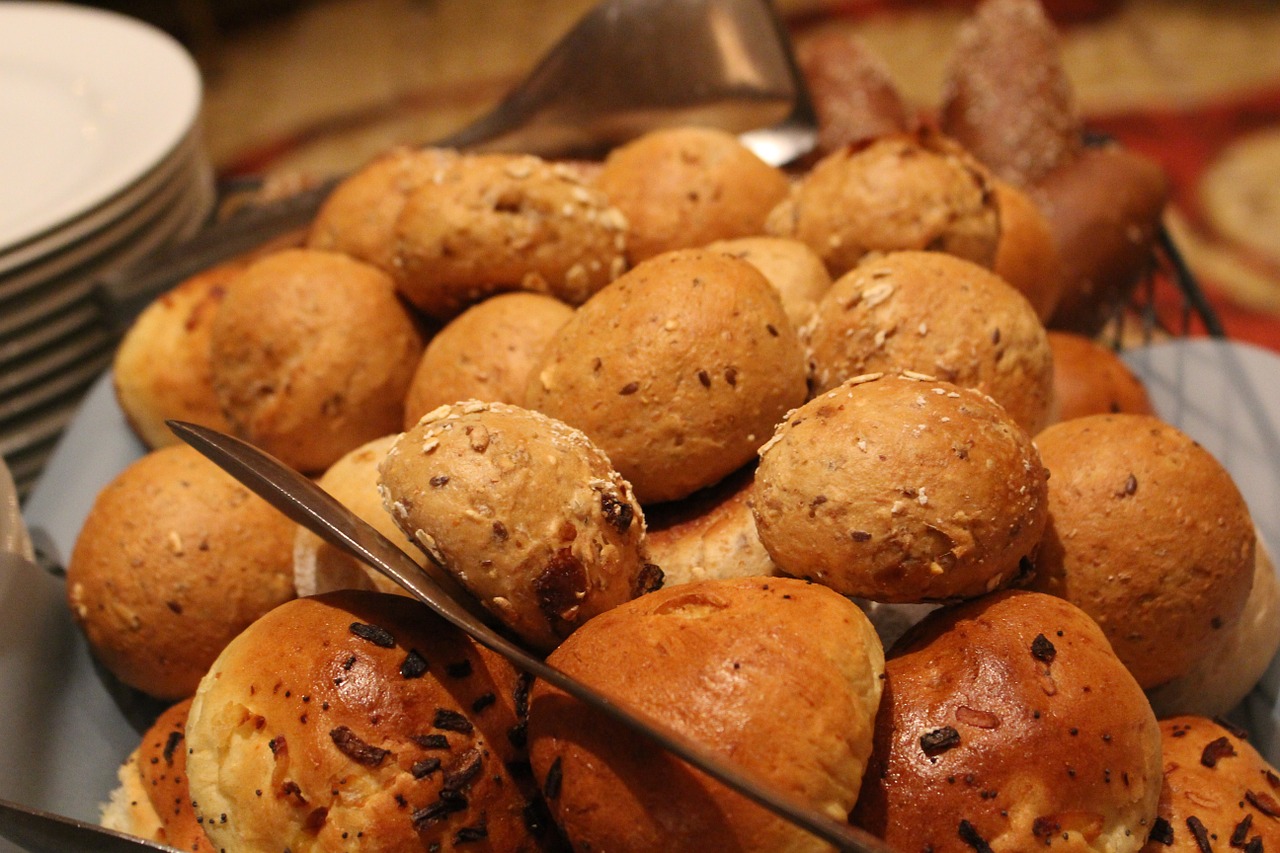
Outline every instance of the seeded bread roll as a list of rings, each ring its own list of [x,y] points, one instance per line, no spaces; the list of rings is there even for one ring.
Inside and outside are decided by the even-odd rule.
[[[504,404],[467,401],[435,410],[398,438],[380,465],[380,487],[384,504],[400,528],[439,565],[528,643],[547,651],[585,621],[661,583],[661,572],[646,561],[644,517],[626,481],[613,470],[607,457],[581,432],[539,413]]]
[[[394,226],[395,251],[390,271],[403,295],[426,314],[441,319],[451,318],[470,305],[496,292],[515,290],[541,291],[571,304],[579,304],[626,269],[627,220],[602,193],[584,181],[579,168],[551,163],[530,155],[472,153],[446,162],[432,179],[409,192]]]
[[[731,133],[715,128],[681,127],[655,130],[611,151],[594,183],[626,217],[628,255],[632,264],[671,250],[699,247],[712,241],[760,234],[769,211],[786,195],[788,182],[782,171],[765,163]]]
[[[1048,321],[1060,300],[1064,285],[1062,260],[1059,255],[1053,231],[1047,219],[1026,191],[998,178],[992,181],[999,209],[1001,233],[992,270],[1026,297],[1043,323]]]
[[[526,851],[546,849],[526,823],[526,811],[536,795],[528,786],[524,751],[514,745],[522,730],[521,709],[529,686],[506,661],[480,647],[419,603],[405,597],[365,591],[346,591],[295,600],[266,614],[235,639],[213,665],[195,697],[186,728],[190,792],[211,841],[220,850],[342,851],[461,850]]]
[[[1160,729],[1144,695],[1088,615],[1057,597],[1023,591],[1005,591],[931,614],[890,650],[881,710],[876,720],[875,745],[852,820],[902,851],[1022,853],[1039,849],[1125,853],[1140,850],[1154,821],[1161,784]]]
[[[451,321],[432,338],[418,364],[406,397],[404,428],[409,429],[424,415],[440,406],[468,399],[517,404],[522,404],[529,375],[550,338],[574,313],[570,306],[548,295],[522,292],[499,294],[473,306]]]
[[[1154,410],[1142,381],[1125,363],[1115,351],[1092,338],[1059,330],[1049,330],[1048,339],[1053,355],[1054,378],[1053,387],[1057,420],[1067,420],[1088,415],[1128,413],[1154,415]]]
[[[772,211],[765,226],[768,234],[802,240],[821,256],[833,278],[850,271],[868,252],[902,250],[935,250],[962,257],[989,268],[995,260],[1000,230],[998,209],[988,171],[953,141],[928,130],[912,134],[898,134],[843,148],[824,157],[793,185],[790,195]]]
[[[1215,636],[1238,622],[1248,597],[1255,569],[1255,530],[1245,502],[1228,472],[1211,454],[1185,434],[1155,417],[1133,414],[1080,417],[1053,425],[1038,435],[1035,442],[1051,475],[1048,485],[1049,523],[1035,558],[1034,587],[1070,600],[1097,620],[1118,654],[1144,688],[1152,688],[1185,674],[1214,647]]]
[[[826,588],[787,578],[742,578],[708,581],[664,589],[621,606],[586,623],[548,658],[552,663],[637,710],[658,719],[835,820],[844,820],[854,801],[870,747],[871,731],[880,698],[883,651],[868,621],[855,605]],[[642,851],[826,851],[831,847],[689,767],[653,745],[542,682],[536,682],[529,704],[530,758],[553,815],[577,850]]]
[[[745,260],[757,268],[776,289],[792,325],[798,329],[809,321],[818,302],[830,287],[832,280],[820,258],[811,248],[797,240],[762,236],[712,242],[705,247],[707,251],[719,251]]]
[[[813,392],[818,395],[853,377],[870,373],[909,371],[935,376],[957,385],[981,391],[996,400],[1021,427],[1033,435],[1049,423],[1052,398],[1053,362],[1044,327],[1026,298],[992,272],[971,262],[939,252],[894,252],[866,260],[838,280],[825,295],[803,335],[809,348]]]
[[[786,411],[802,402],[806,394],[803,351],[778,297],[764,276],[748,262],[716,252],[684,249],[646,260],[584,304],[553,338],[531,377],[525,404],[583,430],[634,488],[637,499],[644,504],[679,499],[719,480],[748,463]]]
[[[291,566],[292,522],[187,445],[177,445],[153,451],[128,466],[97,495],[76,541],[67,568],[67,597],[73,618],[84,633],[96,658],[124,683],[159,699],[176,700],[190,696],[221,649],[249,623],[294,595]]]
[[[247,262],[233,261],[212,268],[183,281],[157,298],[139,314],[122,338],[113,360],[112,378],[115,395],[129,425],[148,448],[154,449],[179,442],[165,423],[166,419],[184,420],[226,432],[231,430],[214,390],[211,364],[210,337],[213,319],[223,299],[227,283],[245,267]]]
[[[374,267],[341,254],[313,249],[292,249],[275,253],[256,262],[231,282],[210,331],[214,388],[233,428],[242,437],[305,473],[321,472],[351,449],[401,428],[406,391],[425,344],[414,319],[398,299],[391,279]]]
[[[708,579],[776,575],[777,570],[757,534],[750,503],[753,492],[753,466],[748,466],[714,485],[682,500],[650,507],[647,516],[649,558],[662,569],[664,587]]]
[[[974,597],[1008,584],[1020,576],[1023,562],[1037,545],[1047,520],[1046,473],[1029,437],[998,404],[978,392],[926,377],[873,374],[851,380],[794,410],[760,452],[753,505],[759,536],[777,566],[785,573],[826,584],[847,595],[885,602],[922,602]]]
[[[1240,850],[1252,853],[1280,848],[1280,777],[1239,731],[1203,716],[1179,716],[1160,721],[1164,762],[1164,783],[1159,805],[1159,813],[1142,853],[1203,853],[1207,850]]]

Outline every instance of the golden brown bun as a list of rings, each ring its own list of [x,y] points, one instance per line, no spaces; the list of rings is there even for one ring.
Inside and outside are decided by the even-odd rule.
[[[439,573],[398,527],[384,507],[378,485],[378,466],[398,436],[393,434],[368,442],[345,455],[331,466],[316,482],[320,487],[404,550],[430,573]],[[298,595],[303,596],[343,589],[364,589],[403,594],[401,587],[347,552],[328,543],[299,525],[294,538],[293,559],[294,582]]]
[[[660,582],[661,574],[647,564],[644,548],[645,518],[626,481],[611,468],[608,458],[579,431],[539,413],[504,404],[467,401],[435,410],[398,438],[382,462],[379,478],[383,501],[398,526],[439,565],[529,644],[547,651],[584,622]]]
[[[1125,853],[1139,850],[1154,819],[1161,785],[1160,738],[1157,722],[1140,689],[1089,616],[1062,599],[1030,592],[1008,590],[932,614],[890,651],[881,711],[876,721],[875,748],[852,819],[902,851],[1023,853],[1039,849]]]
[[[977,392],[934,379],[874,374],[848,381],[793,412],[761,450],[753,504],[759,536],[775,563],[788,574],[824,583],[847,595],[887,602],[922,602],[974,597],[1014,581],[1039,539],[1046,522],[1046,474],[1030,438],[997,403]]]
[[[1071,162],[1051,172],[1028,191],[1050,223],[1063,264],[1063,291],[1048,326],[1094,336],[1127,301],[1152,260],[1152,247],[1168,195],[1167,179],[1159,165],[1146,157],[1113,144],[1083,149]]]
[[[522,292],[499,294],[473,306],[451,321],[432,338],[416,368],[405,402],[404,428],[409,429],[422,416],[440,406],[468,399],[518,404],[523,402],[529,375],[550,338],[574,313],[570,306],[548,295]]]
[[[190,696],[217,654],[244,626],[294,594],[291,567],[292,523],[188,445],[178,445],[153,451],[128,466],[97,495],[75,544],[67,569],[67,595],[72,614],[98,660],[124,683],[158,698],[176,700]]]
[[[995,179],[993,185],[999,209],[1001,231],[993,271],[1025,296],[1032,305],[1041,321],[1046,323],[1060,300],[1063,287],[1063,269],[1053,232],[1048,221],[1035,203],[1025,191],[1003,180]]]
[[[834,278],[848,272],[870,251],[935,250],[962,257],[989,268],[995,260],[999,236],[999,214],[988,171],[953,141],[926,129],[920,133],[888,135],[866,143],[844,147],[824,157],[793,186],[789,197],[772,211],[766,224],[766,233],[802,240],[819,254]]]
[[[292,601],[259,619],[229,645],[202,682],[190,712],[186,733],[191,794],[211,841],[219,849],[317,851],[424,851],[435,850],[530,851],[541,847],[526,825],[524,813],[534,794],[520,769],[525,756],[511,741],[519,740],[521,695],[528,687],[511,667],[409,598],[365,591],[346,591]]]
[[[1202,853],[1206,850],[1241,850],[1250,853],[1280,849],[1280,777],[1252,745],[1246,742],[1239,731],[1204,717],[1187,715],[1161,720],[1164,778],[1159,807],[1159,816],[1142,853]]]
[[[915,116],[893,81],[887,65],[858,35],[847,30],[828,28],[796,42],[796,60],[808,87],[819,125],[816,153],[821,156],[845,146],[894,133],[912,130],[916,124]]]
[[[682,500],[650,507],[646,515],[649,559],[662,569],[664,587],[700,580],[775,575],[777,570],[759,539],[750,505],[753,488],[753,466],[748,466],[721,481]]]
[[[1090,338],[1070,332],[1049,330],[1048,340],[1052,350],[1054,373],[1053,383],[1057,420],[1067,420],[1088,415],[1112,413],[1155,414],[1145,387],[1140,379],[1113,350]]]
[[[1053,363],[1045,331],[1031,304],[1005,281],[977,264],[937,252],[894,252],[867,259],[833,284],[802,334],[809,348],[812,392],[818,395],[853,377],[870,373],[909,371],[931,375],[960,386],[978,390],[998,401],[1022,428],[1033,434],[1048,424],[1052,399]]]
[[[538,368],[531,375],[526,404],[581,429],[606,453],[616,469],[631,483],[641,504],[679,499],[715,482],[748,463],[786,411],[802,402],[806,394],[803,351],[776,293],[761,273],[747,262],[716,252],[685,250],[663,254],[643,262],[583,305],[552,339]]]
[[[831,286],[831,278],[817,253],[800,241],[785,238],[758,236],[711,242],[705,250],[723,252],[745,260],[757,268],[776,289],[792,325],[798,329],[810,320],[817,303]]]
[[[391,279],[376,268],[338,253],[311,249],[289,249],[258,260],[230,283],[211,330],[213,384],[223,408],[237,434],[303,472],[318,473],[355,447],[401,428],[406,390],[425,344],[414,320],[397,297]]]
[[[112,790],[107,801],[100,806],[99,824],[105,828],[150,840],[156,840],[162,829],[162,822],[143,782],[138,761],[140,752],[135,748],[117,770],[117,787]]]
[[[1049,523],[1036,556],[1034,587],[1070,600],[1097,620],[1120,657],[1145,689],[1182,676],[1213,648],[1215,635],[1237,622],[1248,598],[1255,567],[1255,531],[1246,504],[1227,470],[1206,450],[1181,431],[1150,415],[1118,414],[1077,418],[1051,426],[1035,438],[1045,466],[1049,469]]]
[[[115,396],[131,428],[150,450],[179,442],[164,422],[168,418],[200,424],[225,432],[231,431],[214,391],[210,358],[210,334],[214,317],[222,301],[227,283],[245,267],[247,262],[233,261],[212,268],[185,280],[153,301],[135,320],[123,336],[113,361],[112,373]]]
[[[703,581],[646,595],[588,622],[551,655],[549,661],[643,713],[647,713],[836,820],[843,820],[852,806],[869,750],[872,724],[880,698],[883,651],[869,623],[855,605],[824,587],[782,577]],[[641,851],[817,851],[831,848],[540,681],[531,696],[529,723],[531,761],[554,817],[578,850]]]
[[[602,193],[583,180],[581,170],[528,155],[504,154],[462,155],[444,164],[433,179],[410,191],[395,224],[395,255],[389,270],[402,294],[427,315],[446,320],[493,293],[512,290],[542,291],[571,304],[581,303],[625,269],[626,220]]]
[[[628,254],[632,264],[671,250],[698,247],[712,241],[761,234],[767,213],[787,194],[787,179],[781,171],[767,164],[729,132],[713,128],[681,127],[655,130],[611,151],[594,183],[626,217]]]
[[[961,143],[995,173],[1015,185],[1028,185],[1073,158],[1080,148],[1080,124],[1072,88],[1063,65],[1058,35],[1038,0],[985,0],[960,28],[945,79],[940,114],[941,128]]]
[[[1193,714],[1212,717],[1226,714],[1240,703],[1261,679],[1280,647],[1280,585],[1277,581],[1275,567],[1262,540],[1258,537],[1252,587],[1242,615],[1237,622],[1218,631],[1211,639],[1212,647],[1181,677],[1148,691],[1148,696],[1158,716]]]

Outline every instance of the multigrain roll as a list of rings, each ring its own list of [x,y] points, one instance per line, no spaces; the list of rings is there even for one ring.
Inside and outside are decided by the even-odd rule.
[[[1207,850],[1236,849],[1252,853],[1280,848],[1280,777],[1237,728],[1204,717],[1184,715],[1161,720],[1164,778],[1157,817],[1142,853],[1203,853]]]
[[[403,428],[408,429],[422,416],[440,406],[468,399],[517,404],[523,403],[529,374],[552,335],[573,315],[573,309],[565,303],[545,294],[515,292],[496,295],[473,306],[451,321],[430,340],[416,369],[406,397]]]
[[[542,414],[506,404],[466,401],[431,412],[396,440],[380,466],[380,489],[385,506],[397,524],[424,552],[529,644],[548,651],[587,620],[661,583],[661,572],[648,563],[644,546],[645,518],[627,482],[610,466],[608,458],[581,432]]]
[[[535,798],[520,742],[528,685],[506,661],[491,653],[411,599],[367,591],[345,591],[296,600],[265,615],[235,639],[213,665],[195,697],[185,730],[190,793],[212,843],[219,850],[289,850],[299,853],[359,849],[367,851],[529,851],[547,848],[527,822]]]
[[[850,380],[793,411],[761,451],[752,504],[760,539],[782,572],[828,585],[844,594],[884,602],[942,601],[982,595],[1017,580],[1044,530],[1048,511],[1046,474],[1032,441],[999,405],[981,393],[928,377],[872,374]]]
[[[1023,591],[1005,591],[929,615],[890,651],[881,710],[876,720],[874,749],[852,820],[902,851],[1021,853],[1037,849],[1122,853],[1141,849],[1154,822],[1161,783],[1160,735],[1156,720],[1142,692],[1089,616],[1057,597]]]
[[[797,240],[764,236],[757,236],[711,242],[705,250],[723,252],[747,261],[757,268],[776,289],[792,325],[798,329],[808,322],[818,302],[830,287],[832,281],[820,257],[811,248]]]
[[[1067,420],[1088,415],[1124,413],[1154,415],[1155,411],[1143,382],[1125,363],[1116,351],[1089,337],[1060,330],[1048,330],[1048,341],[1053,354],[1053,387],[1056,420]]]
[[[679,499],[719,480],[750,462],[777,422],[807,395],[802,347],[775,290],[751,263],[718,252],[686,250],[666,253],[641,263],[581,307],[550,341],[540,366],[532,372],[525,404],[581,429],[610,459],[643,504]]]
[[[293,523],[186,444],[155,450],[132,463],[98,494],[78,536],[67,567],[67,599],[75,622],[82,629],[96,658],[123,683],[160,699],[177,700],[190,696],[221,649],[249,623],[294,595],[291,566]]]
[[[1048,485],[1049,523],[1035,557],[1034,588],[1071,600],[1097,621],[1120,657],[1144,688],[1152,688],[1185,674],[1214,647],[1215,636],[1238,622],[1248,597],[1255,569],[1255,529],[1243,498],[1227,470],[1207,451],[1182,431],[1150,415],[1107,414],[1077,418],[1051,426],[1036,437],[1036,444],[1051,475]]]
[[[628,255],[632,264],[671,250],[700,247],[712,241],[761,234],[768,212],[787,194],[788,180],[782,171],[764,162],[732,134],[720,129],[689,126],[654,130],[610,152],[594,182],[626,219]]]
[[[891,135],[839,149],[823,158],[794,184],[788,197],[772,211],[765,226],[768,234],[802,240],[821,256],[833,278],[845,274],[871,251],[936,250],[961,257],[989,268],[995,260],[1000,235],[999,212],[989,172],[955,142],[932,131],[924,131]]]
[[[1044,327],[1027,299],[998,276],[977,264],[937,252],[894,252],[867,259],[835,282],[801,334],[809,350],[812,392],[820,395],[852,377],[870,373],[909,371],[931,375],[960,386],[978,390],[997,400],[1020,426],[1033,435],[1049,423],[1052,399],[1053,361]]]
[[[392,280],[373,266],[333,252],[310,249],[292,249],[275,253],[256,262],[230,282],[210,333],[214,389],[233,429],[242,437],[305,473],[320,473],[349,450],[401,428],[406,391],[425,344],[413,317],[397,298]]]
[[[583,179],[581,169],[522,154],[468,154],[445,162],[431,180],[410,191],[396,220],[392,274],[401,293],[424,313],[439,319],[450,319],[468,306],[500,291],[523,290],[547,293],[570,304],[580,304],[626,268],[627,220],[608,199]]]
[[[214,850],[193,807],[186,770],[187,747],[185,741],[186,722],[192,699],[187,698],[163,711],[143,735],[140,743],[119,770],[120,785],[112,794],[110,802],[104,807],[101,822],[103,826],[182,850],[197,853],[210,853]]]
[[[853,804],[870,748],[871,730],[880,698],[883,651],[868,621],[853,603],[823,587],[785,578],[742,578],[702,582],[664,589],[621,606],[586,623],[551,655],[548,661],[638,711],[658,719],[835,820],[844,820]],[[530,758],[552,814],[577,850],[644,851],[818,851],[829,846],[670,756],[661,749],[542,682],[536,682],[529,706]]]

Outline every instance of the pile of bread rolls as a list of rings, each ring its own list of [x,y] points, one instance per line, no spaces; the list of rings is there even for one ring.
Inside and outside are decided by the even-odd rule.
[[[484,650],[369,570],[297,528],[159,427],[169,417],[236,432],[319,482],[526,646],[614,698],[700,741],[828,817],[858,825],[900,851],[1153,850],[1261,849],[1280,832],[1280,779],[1249,746],[1208,720],[1242,698],[1278,647],[1275,580],[1239,491],[1217,459],[1153,413],[1138,379],[1093,334],[1147,260],[1164,189],[1132,153],[1083,145],[1050,28],[1034,0],[987,0],[964,30],[936,122],[907,110],[873,55],[848,39],[815,39],[800,52],[824,121],[820,152],[790,171],[769,167],[726,132],[692,127],[655,131],[593,163],[557,163],[526,155],[396,149],[346,179],[301,238],[194,278],[152,304],[127,335],[114,368],[120,406],[152,450],[100,494],[68,565],[68,602],[96,657],[124,684],[175,704],[123,765],[103,823],[191,850],[824,850],[821,842]]]

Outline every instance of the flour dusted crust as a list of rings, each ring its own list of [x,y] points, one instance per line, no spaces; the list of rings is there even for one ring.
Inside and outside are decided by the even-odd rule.
[[[1183,675],[1214,647],[1213,637],[1238,621],[1248,598],[1255,567],[1255,529],[1243,498],[1227,470],[1207,451],[1183,432],[1151,415],[1107,414],[1077,418],[1051,426],[1035,438],[1049,476],[1049,523],[1035,558],[1034,588],[1070,599],[1096,620],[1142,687],[1151,688]]]
[[[956,143],[930,130],[896,134],[836,150],[820,160],[793,185],[789,196],[772,211],[766,223],[766,233],[802,240],[821,256],[833,278],[841,276],[870,252],[914,249],[941,251],[990,267],[995,260],[1000,231],[998,209],[988,171]]]
[[[1247,851],[1251,853],[1280,848],[1280,775],[1234,727],[1202,716],[1182,715],[1161,720],[1164,779],[1156,824],[1142,853],[1202,853],[1206,849]]]
[[[353,448],[401,428],[406,391],[424,345],[417,323],[397,297],[392,280],[378,268],[338,253],[312,249],[291,249],[271,254],[253,264],[230,283],[211,330],[212,367],[215,392],[236,433],[304,473],[319,473]]]
[[[1160,732],[1144,695],[1091,618],[1065,600],[1033,592],[1005,591],[929,615],[889,651],[882,707],[876,720],[875,745],[852,820],[886,840],[894,849],[908,851],[1022,853],[1032,850],[1113,853],[1140,851],[1154,822],[1161,783]]]
[[[855,799],[869,753],[873,720],[880,701],[883,651],[869,622],[857,606],[826,588],[788,578],[743,578],[707,581],[659,590],[588,621],[551,655],[548,661],[639,711],[653,716],[837,821],[845,819]],[[768,812],[540,681],[532,691],[529,712],[530,758],[549,807],[576,849],[632,851],[827,851],[830,846]]]
[[[751,263],[716,252],[682,249],[644,261],[594,297],[554,336],[531,377],[525,404],[583,430],[631,484],[639,501],[646,504],[679,499],[717,481],[748,463],[786,411],[802,402],[806,393],[803,350],[774,289]]]
[[[782,572],[826,584],[847,595],[885,602],[922,602],[975,597],[1017,580],[1046,525],[1046,474],[1032,441],[998,404],[978,392],[927,377],[873,374],[853,379],[812,400],[789,415],[760,454],[753,505],[759,536]]]
[[[413,599],[368,591],[343,591],[293,601],[270,612],[241,633],[211,667],[193,702],[186,728],[187,766],[191,796],[214,847],[219,850],[364,851],[529,851],[548,849],[526,822],[526,812],[534,796],[520,739],[528,685],[505,660],[482,648]]]
[[[788,180],[782,171],[767,164],[732,134],[715,128],[681,127],[655,130],[609,152],[594,183],[626,217],[628,256],[633,264],[667,251],[698,247],[714,240],[761,234],[767,214],[787,194]]]
[[[627,220],[604,194],[583,179],[581,169],[549,162],[531,155],[501,154],[468,154],[445,162],[430,180],[413,188],[407,195],[395,223],[391,272],[401,293],[424,313],[443,320],[455,316],[469,305],[500,291],[525,290],[547,293],[571,304],[579,304],[626,269]]]
[[[756,267],[775,288],[794,327],[799,329],[810,320],[818,302],[831,286],[832,280],[821,259],[809,246],[794,239],[763,236],[754,236],[712,242],[704,248],[708,251],[722,252],[746,261]]]
[[[1029,302],[1001,278],[977,264],[939,252],[894,252],[868,259],[837,280],[821,301],[810,325],[803,330],[809,351],[813,393],[823,393],[851,377],[878,372],[914,371],[981,391],[996,400],[1022,428],[1033,434],[1048,424],[1052,399],[1053,361],[1045,330]]]
[[[608,459],[582,432],[536,412],[505,404],[465,401],[433,411],[398,439],[381,463],[380,484],[384,504],[399,527],[439,565],[528,643],[548,651],[583,622],[659,584],[661,576],[647,561],[644,548],[645,520],[628,484],[610,465]]]
[[[97,660],[124,683],[159,699],[176,700],[190,696],[220,650],[250,622],[294,595],[290,552],[294,527],[284,516],[186,444],[150,451],[125,469],[97,495],[75,544],[67,566],[67,598],[71,614],[84,633]]]
[[[1061,330],[1048,330],[1048,340],[1053,353],[1055,413],[1057,420],[1067,420],[1088,415],[1128,413],[1154,415],[1154,409],[1142,380],[1129,368],[1115,350],[1090,337]]]
[[[404,428],[409,429],[424,415],[440,406],[468,399],[518,404],[523,402],[529,374],[552,335],[573,315],[573,309],[565,303],[545,294],[517,292],[495,295],[466,310],[433,336],[417,366],[406,397]]]

